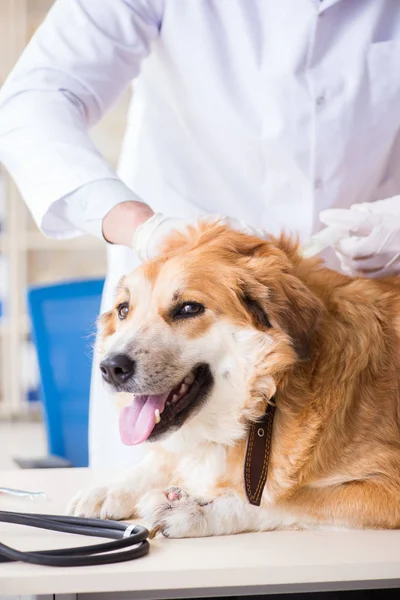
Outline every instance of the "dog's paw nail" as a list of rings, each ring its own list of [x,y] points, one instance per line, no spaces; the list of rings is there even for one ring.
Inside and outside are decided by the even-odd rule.
[[[158,533],[162,533],[162,529],[160,525],[158,525],[149,530],[149,536],[148,536],[150,540],[155,538],[158,534]]]

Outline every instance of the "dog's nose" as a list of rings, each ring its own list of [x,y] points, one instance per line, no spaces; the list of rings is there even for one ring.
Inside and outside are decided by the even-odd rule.
[[[125,354],[116,354],[108,357],[101,362],[100,369],[104,380],[108,383],[116,385],[120,385],[124,383],[133,375],[135,368],[135,362],[130,357]]]

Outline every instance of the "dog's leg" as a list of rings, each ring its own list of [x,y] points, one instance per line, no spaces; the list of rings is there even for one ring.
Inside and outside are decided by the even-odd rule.
[[[299,515],[299,511],[317,524],[331,524],[348,527],[361,528],[382,528],[387,529],[400,528],[400,496],[399,487],[393,483],[385,485],[381,482],[376,482],[372,480],[351,481],[339,486],[329,486],[322,488],[304,488],[297,491],[284,506],[289,510],[291,505]]]
[[[243,498],[233,492],[228,492],[211,499],[205,499],[197,498],[176,487],[172,487],[163,492],[151,492],[141,499],[138,505],[138,511],[155,533],[160,532],[166,537],[176,538],[213,536],[233,534],[250,531],[272,530],[282,525],[282,515],[276,511],[251,505]]]
[[[136,468],[110,485],[96,487],[79,492],[72,500],[67,510],[70,515],[120,520],[135,517],[137,513],[136,507],[138,499],[152,489],[165,487],[170,481],[170,472],[166,465],[167,463],[165,453],[154,448]]]

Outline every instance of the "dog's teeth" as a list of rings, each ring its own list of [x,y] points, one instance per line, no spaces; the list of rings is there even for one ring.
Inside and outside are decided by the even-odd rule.
[[[172,398],[172,402],[175,402],[179,400],[179,396],[176,394],[174,394]]]
[[[184,394],[188,391],[189,387],[190,386],[185,383],[184,382],[181,386],[180,391],[179,389],[179,394]]]
[[[159,409],[156,409],[154,414],[155,416],[155,422],[156,424],[160,423],[161,420],[160,413]]]
[[[184,382],[189,386],[194,382],[195,378],[194,374],[192,373],[185,378]]]

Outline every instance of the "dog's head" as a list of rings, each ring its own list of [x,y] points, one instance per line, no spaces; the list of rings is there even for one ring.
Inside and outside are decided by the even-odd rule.
[[[103,315],[100,320],[100,336],[101,368],[104,379],[115,392],[127,392],[135,395],[132,406],[124,408],[120,418],[121,437],[125,444],[136,444],[148,439],[153,440],[186,424],[184,430],[194,436],[201,435],[212,441],[232,442],[243,435],[247,419],[257,419],[265,409],[265,404],[274,394],[277,386],[296,362],[307,360],[311,336],[315,330],[321,311],[321,303],[294,273],[294,264],[299,261],[296,247],[283,239],[269,242],[237,232],[219,224],[200,223],[197,227],[189,227],[186,233],[173,235],[168,241],[161,257],[141,266],[120,282],[113,310]]]

